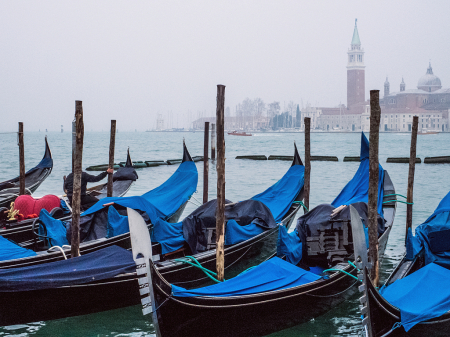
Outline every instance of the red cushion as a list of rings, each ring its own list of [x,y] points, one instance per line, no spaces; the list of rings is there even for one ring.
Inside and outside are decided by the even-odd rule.
[[[15,210],[19,210],[19,213],[26,217],[31,214],[39,214],[42,209],[46,209],[49,212],[56,207],[60,207],[60,199],[55,195],[47,195],[41,198],[36,199],[29,195],[20,195],[15,201],[15,207],[14,205]]]

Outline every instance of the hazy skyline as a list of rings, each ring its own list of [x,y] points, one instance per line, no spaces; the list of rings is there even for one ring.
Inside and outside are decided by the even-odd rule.
[[[450,29],[448,1],[379,1],[372,3],[360,1],[186,1],[159,2],[155,1],[41,1],[4,1],[0,1],[0,46],[2,53],[0,64],[0,131],[16,131],[18,121],[24,121],[25,131],[59,130],[61,124],[69,131],[75,108],[75,100],[83,100],[85,130],[109,130],[110,119],[117,119],[118,130],[144,130],[156,127],[156,114],[172,112],[180,127],[187,126],[188,115],[196,117],[199,110],[214,116],[217,84],[226,84],[226,105],[234,112],[234,106],[248,97],[252,99],[259,97],[266,102],[290,102],[333,107],[340,103],[346,104],[346,74],[347,56],[356,17],[362,46],[365,52],[366,100],[371,89],[383,90],[383,83],[388,75],[392,91],[398,91],[403,76],[407,89],[416,88],[418,79],[425,74],[430,59],[435,74],[441,78],[443,88],[450,88],[449,46],[445,44]]]

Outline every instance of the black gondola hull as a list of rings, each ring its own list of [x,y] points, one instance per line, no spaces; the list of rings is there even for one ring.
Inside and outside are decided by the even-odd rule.
[[[450,326],[450,313],[447,313],[440,317],[417,324],[407,332],[402,326],[392,330],[393,326],[401,322],[401,314],[399,309],[393,306],[383,298],[367,276],[365,282],[367,288],[366,292],[366,305],[368,312],[367,324],[364,326],[366,337],[380,337],[386,334],[390,337],[398,337],[403,336],[420,337],[427,336],[440,337],[449,336]],[[401,269],[406,260],[404,260],[394,269],[393,276]]]
[[[93,283],[49,289],[19,292],[0,292],[0,326],[12,325],[40,321],[52,320],[67,317],[87,314],[135,305],[140,303],[140,299],[138,283],[135,275],[125,275]]]
[[[303,286],[282,291],[278,291],[261,295],[230,298],[174,298],[170,296],[170,287],[165,274],[161,274],[158,268],[158,272],[154,272],[154,287],[156,299],[156,307],[161,306],[158,310],[158,319],[162,337],[183,336],[189,335],[198,336],[261,336],[306,322],[327,312],[336,306],[347,300],[357,292],[360,282],[342,272],[329,279]],[[383,256],[391,228],[389,226],[386,231],[379,239],[379,255]],[[356,276],[357,270],[349,265],[343,270]]]

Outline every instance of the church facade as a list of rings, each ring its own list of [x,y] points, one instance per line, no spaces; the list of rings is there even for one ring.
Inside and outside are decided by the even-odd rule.
[[[450,89],[442,89],[441,80],[434,74],[430,63],[425,75],[420,78],[416,89],[406,90],[406,85],[402,78],[400,85],[400,91],[391,93],[388,78],[384,84],[383,96],[380,100],[381,113],[380,132],[406,132],[411,131],[413,116],[419,116],[419,132],[449,132]],[[313,128],[325,131],[341,131],[352,132],[369,131],[370,120],[370,103],[365,98],[365,77],[364,50],[361,46],[356,20],[351,44],[348,51],[347,68],[347,104],[332,108],[324,107],[307,107],[301,114],[305,116],[309,114],[314,115],[316,123],[311,123]]]

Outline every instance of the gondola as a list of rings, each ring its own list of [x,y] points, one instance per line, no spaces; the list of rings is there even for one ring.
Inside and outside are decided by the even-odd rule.
[[[119,210],[123,208],[120,204],[126,205],[135,203],[136,200],[140,200],[154,209],[158,208],[158,215],[168,221],[177,221],[197,187],[198,175],[197,169],[185,145],[183,143],[183,162],[174,174],[163,184],[139,197],[108,197],[102,199],[82,214],[81,218],[87,218],[86,223],[89,233],[80,244],[80,254],[84,255],[109,246],[115,245],[126,249],[130,248],[130,241],[129,232],[127,231],[107,237],[107,227],[109,206],[113,205]],[[33,231],[34,239],[20,244],[23,250],[24,257],[8,260],[0,261],[0,269],[21,267],[61,260],[70,257],[70,247],[68,242],[58,243],[66,240],[70,235],[66,234],[65,223],[61,220],[52,218],[48,213],[41,212],[40,217],[33,222]],[[50,236],[50,225],[55,226],[61,238],[58,242]],[[50,239],[54,243],[51,248],[47,245]],[[12,250],[16,248],[11,245]],[[43,229],[47,233],[42,233]],[[53,234],[56,231],[52,229]]]
[[[450,192],[440,203],[436,210],[425,222],[417,227],[415,237],[409,229],[406,242],[406,254],[389,277],[381,289],[377,289],[372,282],[366,269],[364,275],[364,284],[362,288],[364,295],[361,299],[364,333],[366,337],[397,336],[448,336],[450,329],[450,304],[448,292],[450,288],[450,247],[449,243],[450,223]]]
[[[53,161],[51,152],[48,144],[47,137],[45,137],[45,152],[43,157],[39,164],[25,173],[25,190],[28,195],[34,193],[41,184],[51,173],[53,166]],[[18,197],[20,186],[19,177],[14,178],[0,183],[0,213],[8,209],[9,209],[10,203],[14,201]]]
[[[153,243],[153,255],[156,266],[163,275],[174,284],[189,288],[210,284],[212,280],[199,269],[187,263],[183,256],[193,256],[197,263],[210,270],[215,269],[216,263],[215,234],[215,213],[216,201],[212,200],[192,213],[182,222],[184,239],[186,231],[185,227],[188,222],[205,222],[210,224],[205,244],[207,248],[202,251],[193,251],[192,246],[185,242],[180,249],[163,255],[160,243]],[[262,219],[264,211],[274,216],[275,223],[289,229],[297,213],[301,207],[304,196],[304,167],[295,145],[294,158],[290,168],[280,180],[265,191],[247,200],[236,203],[228,203],[225,207],[226,216],[227,220],[234,217],[243,220],[254,207],[258,207],[257,212]],[[225,269],[227,277],[233,277],[246,269],[264,261],[275,253],[278,234],[278,226],[275,226],[251,237],[247,237],[240,242],[229,244],[225,241]],[[274,201],[280,202],[274,206]],[[287,193],[288,185],[291,190]],[[262,208],[259,203],[264,204]]]
[[[39,218],[27,219],[12,222],[7,221],[6,217],[0,218],[0,235],[17,243],[27,246],[34,242],[33,228],[33,224],[37,222]],[[113,176],[113,196],[118,197],[124,196],[129,190],[134,182],[137,178],[137,174],[133,168],[129,151],[128,149],[126,164],[115,172]],[[59,219],[63,221],[70,219],[72,215],[67,198],[63,197],[60,203],[60,207],[56,207],[50,210],[50,215],[56,219]],[[105,198],[107,193],[107,183],[95,186],[88,189],[87,193],[99,199]],[[51,152],[47,147],[49,153]]]
[[[66,279],[70,274],[67,270],[63,274],[58,267],[64,264],[70,264],[70,260],[66,260],[38,265],[21,263],[26,268],[20,268],[0,270],[0,285],[6,283],[12,286],[11,277],[17,277],[24,282],[29,282],[29,287],[22,284],[23,288],[11,289],[6,286],[0,289],[0,304],[14,302],[6,311],[0,312],[0,325],[18,324],[35,321],[48,320],[97,312],[139,304],[141,300],[141,293],[136,272],[123,272],[111,277],[102,278],[102,276],[95,275],[97,281],[84,283],[79,280],[73,280],[71,284],[61,284],[43,285],[39,288],[35,286],[31,276],[27,281],[24,275],[24,271],[28,275],[39,275],[39,281],[45,280],[44,272],[52,273],[53,268],[58,269],[56,278]],[[239,263],[247,258],[255,258],[255,254],[264,254],[264,249],[268,251],[268,256],[273,255],[277,232],[269,231],[258,237],[232,247],[227,248],[226,261],[236,257],[238,251],[238,258],[234,261]],[[128,253],[133,266],[135,266],[130,253],[118,247],[104,247],[95,251],[85,251],[81,245],[82,257],[87,261],[100,258],[103,251],[108,255],[108,249],[114,249],[114,255],[119,261],[122,256],[125,260]],[[281,215],[285,225],[289,226],[300,206],[294,199],[287,208],[286,214]],[[197,255],[197,257],[202,263],[213,259],[211,252],[207,252],[205,259]],[[303,198],[303,184],[301,180],[301,193],[295,194],[295,199]],[[293,164],[302,166],[298,153]],[[171,261],[182,271],[185,265]],[[263,200],[265,193],[254,196]],[[145,233],[148,237],[148,224],[145,223]],[[190,276],[192,272],[184,274],[178,274],[183,277]],[[67,303],[72,302],[77,304],[69,307]],[[137,237],[146,236],[141,233]],[[83,266],[71,267],[79,269]],[[293,168],[294,173],[299,168]],[[26,302],[26,306],[19,304]],[[17,260],[14,266],[18,267]],[[7,275],[8,270],[12,273]],[[167,258],[166,263],[170,263]]]
[[[156,263],[150,263],[154,296],[154,310],[156,307],[157,324],[163,337],[184,336],[188,335],[203,336],[261,336],[306,322],[325,313],[355,294],[359,283],[357,266],[346,261],[355,261],[353,247],[361,247],[361,236],[364,241],[361,251],[367,255],[367,250],[363,224],[361,218],[365,220],[361,212],[365,207],[353,197],[351,202],[331,219],[329,211],[327,224],[321,222],[323,244],[311,234],[301,241],[304,255],[299,262],[289,263],[275,256],[247,272],[220,284],[202,288],[192,289],[182,288],[169,282]],[[387,172],[383,171],[379,182],[381,197],[379,204],[383,212],[385,222],[383,232],[379,237],[379,255],[383,255],[395,215],[395,203],[391,196],[396,193]],[[348,190],[360,175],[362,169],[368,169],[368,143],[363,134],[360,169],[341,194]],[[305,225],[305,221],[323,211],[324,206],[318,206],[299,219],[297,227],[298,232]],[[319,246],[321,254],[314,250]],[[345,227],[338,228],[343,222]],[[333,207],[327,211],[338,209]],[[298,240],[302,237],[299,232]],[[357,253],[358,258],[363,254]],[[325,267],[320,261],[325,262]],[[271,289],[270,284],[275,284]]]

